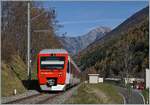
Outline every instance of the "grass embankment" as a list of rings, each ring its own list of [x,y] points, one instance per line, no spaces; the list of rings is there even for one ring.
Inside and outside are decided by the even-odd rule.
[[[26,89],[23,84],[23,80],[26,80],[27,78],[27,72],[26,67],[24,63],[19,56],[13,56],[12,61],[8,63],[2,61],[2,65],[1,78],[1,87],[2,97],[10,96],[13,95],[14,88],[15,89],[17,90],[17,94],[22,93],[26,91]]]
[[[142,91],[143,97],[144,95],[145,103],[148,104],[149,104],[149,89],[145,89]]]
[[[118,93],[117,91],[112,85],[108,84],[90,84],[86,83],[88,84],[83,84],[79,87],[75,93],[73,93],[72,97],[65,102],[67,104],[119,104],[123,103],[123,99],[122,98]]]

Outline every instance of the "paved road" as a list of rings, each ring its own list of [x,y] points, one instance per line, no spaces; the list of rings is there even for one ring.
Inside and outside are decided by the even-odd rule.
[[[125,97],[126,103],[127,104],[144,104],[142,96],[140,95],[138,91],[132,90],[130,95],[128,95],[128,93],[127,89],[120,87],[116,87],[119,92]]]

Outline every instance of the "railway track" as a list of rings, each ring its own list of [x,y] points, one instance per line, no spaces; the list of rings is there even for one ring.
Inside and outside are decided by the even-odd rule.
[[[51,96],[50,97],[46,99],[41,101],[42,102],[36,103],[39,104],[62,104],[73,95],[73,94],[78,88],[81,84],[77,84],[79,85],[75,85],[71,87],[67,88],[65,92],[61,92],[55,95]]]
[[[48,101],[54,99],[55,97],[60,95],[62,93],[54,93],[56,94],[52,93],[54,94],[46,93],[41,93],[37,94],[26,97],[12,101],[5,103],[6,104],[19,104],[17,103],[22,104],[43,104]]]
[[[20,102],[24,100],[26,100],[32,98],[37,97],[43,94],[44,93],[40,93],[36,94],[26,97],[18,99],[4,103],[5,104],[12,104]]]
[[[37,102],[36,104],[43,104],[48,101],[53,99],[61,94],[62,93],[57,93],[59,94],[54,94],[49,96],[42,100]]]
[[[57,97],[62,96],[66,96],[67,93],[73,89],[71,88],[77,87],[75,86],[70,88],[69,88],[64,92],[44,92],[36,94],[26,97],[18,99],[4,103],[5,104],[40,104],[51,103],[53,100],[54,102],[58,99],[55,97],[59,96]],[[68,96],[67,98],[69,98]]]

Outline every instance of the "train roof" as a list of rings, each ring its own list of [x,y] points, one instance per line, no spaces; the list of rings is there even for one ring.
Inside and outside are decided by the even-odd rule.
[[[58,54],[59,53],[68,54],[68,52],[64,49],[45,49],[41,50],[39,54],[52,54],[50,53]]]

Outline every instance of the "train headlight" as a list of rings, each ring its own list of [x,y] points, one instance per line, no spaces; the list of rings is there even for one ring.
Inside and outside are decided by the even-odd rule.
[[[60,77],[63,75],[61,74],[57,75]]]
[[[59,73],[58,76],[60,77],[64,74],[61,73]]]

